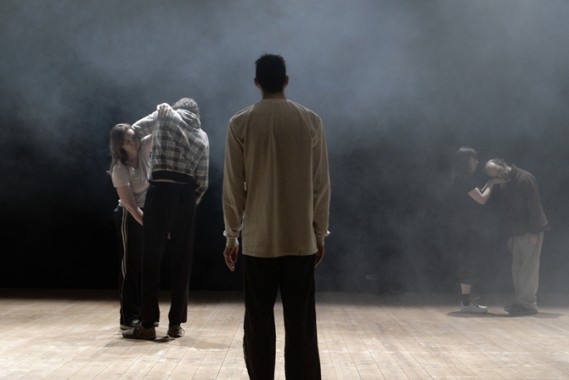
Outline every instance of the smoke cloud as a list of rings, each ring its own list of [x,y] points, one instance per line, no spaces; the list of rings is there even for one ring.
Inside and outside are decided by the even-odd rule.
[[[211,187],[200,210],[197,277],[213,287],[219,277],[232,284],[218,257],[223,246],[220,198],[224,138],[229,116],[260,98],[253,84],[255,58],[266,52],[282,54],[287,62],[290,81],[286,96],[319,112],[327,130],[333,187],[332,215],[326,260],[318,270],[319,289],[386,291],[453,289],[452,256],[445,244],[445,225],[442,215],[450,154],[461,145],[473,146],[481,155],[481,160],[501,156],[537,175],[545,209],[554,228],[546,237],[543,259],[543,290],[568,290],[561,273],[566,271],[568,214],[558,205],[566,203],[569,166],[565,137],[568,123],[569,53],[567,45],[569,5],[564,1],[503,0],[461,1],[293,0],[285,2],[253,0],[186,1],[104,0],[93,3],[71,1],[5,0],[0,6],[0,77],[1,164],[4,180],[0,195],[14,241],[7,245],[12,256],[21,249],[21,239],[27,240],[26,250],[37,252],[36,244],[61,247],[58,259],[82,266],[75,253],[79,245],[87,262],[105,250],[101,271],[112,266],[112,209],[117,198],[105,172],[109,162],[107,143],[109,129],[118,122],[131,123],[153,111],[156,105],[190,95],[200,103],[202,122],[211,142]],[[508,289],[508,262],[498,234],[489,237],[490,253],[483,258],[488,266],[504,268],[492,274],[497,286]],[[80,273],[67,281],[73,283],[88,275]],[[500,218],[490,207],[489,218]],[[82,237],[71,239],[67,230]],[[18,276],[6,274],[9,282]],[[20,229],[32,225],[24,235]],[[25,259],[12,259],[16,265]]]

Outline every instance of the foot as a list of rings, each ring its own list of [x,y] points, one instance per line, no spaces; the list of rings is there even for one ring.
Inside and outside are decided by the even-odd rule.
[[[479,305],[473,302],[471,302],[471,303],[467,305],[461,304],[461,311],[462,313],[483,314],[487,313],[488,311],[487,307],[483,305]]]
[[[134,327],[122,332],[123,337],[129,339],[153,340],[156,338],[156,333],[154,327],[146,328],[140,323]]]
[[[523,316],[534,315],[538,313],[538,312],[537,308],[532,307],[523,305],[521,304],[512,304],[504,307],[504,310],[510,314],[510,315],[517,316]]]
[[[181,327],[179,324],[173,324],[175,325],[170,325],[167,332],[167,335],[172,338],[180,338],[180,337],[184,336],[185,331]]]
[[[138,324],[141,322],[137,319],[135,319],[131,321],[126,323],[121,323],[120,326],[120,330],[124,331],[133,328]]]

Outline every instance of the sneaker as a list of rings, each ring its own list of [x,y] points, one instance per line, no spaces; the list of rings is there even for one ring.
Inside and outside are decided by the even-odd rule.
[[[170,325],[167,332],[167,335],[172,338],[178,338],[184,336],[185,331],[184,330],[179,324],[174,324],[176,325]]]
[[[141,322],[137,319],[135,319],[131,321],[123,324],[122,322],[120,325],[120,330],[124,331],[133,328],[138,324]]]
[[[520,304],[512,304],[504,307],[504,310],[510,314],[510,315],[517,316],[523,316],[534,315],[538,313],[538,311],[536,308],[530,307]]]
[[[465,306],[461,302],[461,312],[463,313],[484,314],[488,312],[488,310],[486,306],[475,304],[477,303],[471,302],[470,304]]]
[[[155,327],[146,328],[140,323],[134,327],[122,332],[123,337],[129,339],[155,340],[156,336]]]

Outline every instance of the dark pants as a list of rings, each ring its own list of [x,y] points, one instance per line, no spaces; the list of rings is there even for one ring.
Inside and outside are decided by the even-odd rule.
[[[453,247],[457,255],[457,276],[460,283],[464,284],[475,285],[480,281],[482,266],[484,259],[483,253],[484,253],[483,243],[484,239],[481,233],[475,230],[469,230],[465,231],[460,231],[455,233]]]
[[[274,312],[274,306],[279,288],[282,301],[285,330],[285,373],[287,379],[301,380],[306,379],[321,379],[321,373],[318,347],[315,303],[314,264],[315,256],[288,256],[276,258],[259,258],[243,255],[245,303],[244,336],[244,352],[246,365],[250,378],[254,380],[269,380],[274,378],[276,339]]]
[[[120,269],[118,283],[120,306],[120,324],[127,324],[135,320],[140,318],[141,308],[141,277],[142,255],[143,230],[141,225],[129,214],[127,210],[119,206],[114,211],[114,219],[118,240],[118,252]]]
[[[171,305],[168,316],[170,324],[179,324],[187,321],[187,308],[191,261],[193,254],[195,207],[196,200],[194,183],[184,184],[161,182],[152,182],[147,192],[144,210],[144,237],[143,260],[142,293],[142,322],[144,327],[149,327],[160,319],[159,300],[161,285],[160,277],[162,260],[167,248],[171,259],[170,278]]]

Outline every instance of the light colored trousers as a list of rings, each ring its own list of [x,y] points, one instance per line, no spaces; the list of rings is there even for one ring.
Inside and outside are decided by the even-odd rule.
[[[540,232],[537,243],[533,244],[530,241],[530,234],[526,234],[515,236],[511,238],[512,261],[512,275],[515,294],[514,303],[523,305],[532,308],[537,309],[537,300],[536,295],[539,283],[539,270],[540,258],[543,241],[543,232]]]

